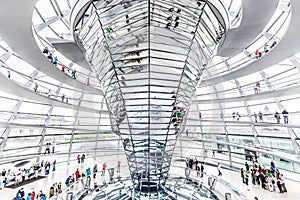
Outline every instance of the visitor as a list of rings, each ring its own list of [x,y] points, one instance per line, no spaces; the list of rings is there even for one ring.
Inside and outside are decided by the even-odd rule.
[[[169,22],[167,23],[165,28],[170,29],[171,25],[172,25],[171,22]]]
[[[35,193],[34,190],[31,194],[31,200],[35,200]]]
[[[260,58],[262,54],[261,53],[258,49],[256,50],[254,55],[256,59]]]
[[[245,183],[248,187],[249,182],[249,178],[248,174],[246,170],[244,170],[243,173]]]
[[[54,171],[56,171],[56,160],[54,160],[52,164],[53,170]]]
[[[45,148],[46,147],[44,155],[45,154],[47,153],[48,154],[50,154],[50,143],[46,143],[46,144]]]
[[[266,181],[266,177],[265,176],[266,170],[264,169],[263,168],[259,174],[259,176],[261,184],[261,188],[263,189],[267,189]]]
[[[274,116],[276,120],[277,124],[280,124],[280,118],[281,120],[280,114],[276,111],[274,115]]]
[[[178,27],[179,23],[180,22],[176,21],[174,27],[174,29]]]
[[[241,173],[242,182],[245,183],[244,173],[244,169],[242,167],[240,171]]]
[[[53,185],[50,187],[49,194],[49,198],[53,197],[55,193],[55,191]]]
[[[78,164],[80,164],[81,158],[80,159],[80,154],[78,154],[77,157]]]
[[[46,93],[48,97],[49,98],[50,98],[52,94],[51,95],[51,90],[49,89],[47,93]]]
[[[224,115],[221,111],[220,118],[223,119],[224,119]]]
[[[25,194],[24,189],[22,188],[20,189],[19,189],[16,195],[16,197],[19,197],[24,198]]]
[[[36,197],[38,200],[43,200],[45,196],[42,191],[43,190],[40,190]]]
[[[241,116],[237,111],[236,114],[236,118],[238,122]]]
[[[285,183],[285,177],[284,179],[283,174],[280,174],[281,184],[282,189],[283,193],[286,192],[287,192],[286,186]]]
[[[87,178],[88,177],[92,176],[91,175],[91,170],[89,166],[86,171]]]
[[[76,79],[77,77],[77,76],[76,72],[77,74],[76,69],[75,69],[73,70],[72,70],[71,74],[73,79]]]
[[[280,178],[278,176],[277,181],[276,183],[279,190],[279,193],[284,193],[282,189],[282,183]]]
[[[201,6],[202,2],[203,3],[205,2],[197,1],[197,5],[200,6]]]
[[[275,163],[273,159],[270,163],[270,166],[273,168],[275,168]]]
[[[107,164],[105,163],[103,163],[102,168],[102,172],[101,176],[105,176],[105,172],[107,167]]]
[[[256,82],[255,86],[257,91],[256,90],[256,94],[260,92],[261,90],[260,86],[261,88],[260,83],[261,82]]]
[[[51,62],[53,57],[52,55],[51,52],[47,57]]]
[[[232,114],[233,121],[234,119],[235,121],[236,114],[235,110]]]
[[[7,71],[7,76],[10,80],[11,77],[11,75],[10,71]]]
[[[45,166],[45,175],[49,175],[50,169],[50,162],[46,161]]]
[[[6,171],[4,167],[1,173],[2,177],[5,177],[6,175]]]
[[[130,140],[129,138],[125,138],[123,141],[124,149],[126,147]]]
[[[258,94],[258,89],[255,83],[254,89],[254,93],[257,94]]]
[[[62,98],[62,102],[64,102],[65,96],[63,93]]]
[[[284,120],[284,124],[288,124],[288,116],[289,114],[286,110],[285,108],[282,112]]]
[[[46,46],[43,50],[43,53],[48,54],[49,52],[48,46],[47,48]]]
[[[98,169],[97,164],[95,164],[93,168],[93,177],[95,180],[96,177],[96,173],[97,175]]]
[[[53,140],[52,145],[52,154],[54,154],[56,145],[55,140]]]
[[[259,111],[258,115],[260,123],[261,122],[263,122],[263,115],[261,111]]]
[[[85,158],[85,154],[82,154],[81,159],[81,163],[84,163]]]
[[[21,195],[17,195],[13,200],[23,200],[22,196],[21,198],[20,196]]]
[[[245,170],[248,172],[250,169],[250,164],[249,166],[248,162],[245,162]]]
[[[37,92],[38,86],[38,85],[35,81],[34,92]]]
[[[78,168],[77,169],[74,174],[75,174],[76,180],[77,182],[79,180],[80,176],[80,172]]]
[[[24,169],[21,171],[22,181],[23,182],[25,182],[26,173],[26,169]]]
[[[105,29],[106,33],[114,32],[112,31],[114,30],[110,27],[108,27]]]
[[[81,172],[81,177],[86,177],[86,170],[87,172],[86,168],[83,168]]]
[[[273,42],[270,47],[270,49],[274,48],[277,43],[277,41],[273,41]]]
[[[222,176],[221,169],[221,165],[222,164],[218,163],[217,168],[218,172],[218,176]]]
[[[255,123],[257,123],[257,115],[254,111],[254,115]]]
[[[52,65],[53,63],[56,67],[58,60],[56,55],[55,57],[53,57],[51,61],[52,63]]]
[[[204,174],[204,163],[201,163],[200,166],[200,172],[201,170],[200,177],[202,178]]]
[[[62,72],[65,72],[66,66],[64,65],[63,64],[61,68]]]
[[[196,176],[199,177],[200,175],[200,166],[196,165],[195,169],[196,171]]]
[[[270,47],[267,42],[264,46],[264,52],[266,53],[270,51]]]
[[[129,14],[125,15],[126,21],[127,27],[128,25],[127,31],[130,32],[131,27],[129,23],[129,15],[127,15]]]
[[[31,193],[28,193],[27,198],[26,196],[26,200],[32,200]]]
[[[117,166],[117,173],[120,173],[120,169],[121,161],[118,161]]]
[[[57,185],[57,191],[58,193],[62,193],[62,186],[60,181]]]
[[[65,183],[68,188],[70,185],[71,180],[71,176],[70,176],[66,179]]]

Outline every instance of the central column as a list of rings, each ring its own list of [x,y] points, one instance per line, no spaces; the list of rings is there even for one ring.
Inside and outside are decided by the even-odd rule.
[[[84,51],[93,68],[97,73],[102,86],[105,91],[105,96],[110,114],[113,131],[120,135],[128,161],[129,167],[134,185],[134,190],[140,193],[147,193],[157,191],[162,189],[167,179],[173,152],[178,135],[183,131],[187,113],[203,70],[215,52],[218,43],[224,33],[225,27],[222,16],[212,4],[206,1],[189,1],[185,0],[171,1],[144,0],[128,1],[113,1],[97,1],[91,2],[83,7],[85,12],[79,12],[82,16],[78,22],[74,24],[74,37],[77,43]]]

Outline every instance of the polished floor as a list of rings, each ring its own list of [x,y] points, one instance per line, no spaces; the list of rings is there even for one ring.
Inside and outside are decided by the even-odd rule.
[[[243,184],[239,173],[230,170],[222,169],[223,176],[219,178],[226,181],[246,195],[249,200],[253,200],[255,196],[260,200],[280,200],[284,199],[293,200],[298,200],[300,195],[299,189],[300,187],[300,182],[291,181],[288,178],[294,175],[285,171],[287,177],[286,184],[288,193],[283,194],[279,194],[278,188],[276,192],[270,192],[270,191],[261,189],[260,186],[250,184],[248,187],[244,184]],[[53,172],[51,171],[47,178],[42,179],[23,186],[25,193],[35,191],[36,193],[41,190],[48,195],[50,186],[55,182],[60,182],[64,185],[65,180],[70,174],[75,172],[76,168],[80,168],[81,169],[85,168],[90,167],[92,168],[95,162],[91,159],[86,159],[86,162],[83,164],[78,164],[74,160],[70,165],[62,164],[63,165],[57,164],[57,171]],[[19,189],[13,189],[5,188],[0,191],[0,200],[8,200],[12,199],[15,195]],[[184,162],[175,162],[170,172],[173,174],[184,176]],[[216,175],[217,171],[216,167],[206,165],[204,171],[208,174]],[[100,171],[103,161],[107,163],[109,168],[118,166],[116,162],[110,162],[109,160],[105,160],[98,163],[98,167]],[[99,182],[105,179],[108,180],[108,176],[107,172],[105,177],[97,176],[95,181]],[[121,166],[121,172],[128,172],[128,168]],[[201,179],[196,177],[196,172],[191,172],[191,177],[199,179],[201,182]],[[80,184],[77,185],[74,190],[80,190]],[[240,198],[232,196],[232,199],[238,199]],[[47,158],[51,161],[52,156]],[[221,188],[221,186],[217,184],[218,188]],[[225,188],[222,192],[226,192]],[[203,182],[208,181],[206,180],[202,180]]]

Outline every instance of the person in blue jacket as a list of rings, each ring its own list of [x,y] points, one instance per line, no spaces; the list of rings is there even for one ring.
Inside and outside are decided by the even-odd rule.
[[[86,171],[87,177],[90,177],[91,173],[91,170],[89,166]]]

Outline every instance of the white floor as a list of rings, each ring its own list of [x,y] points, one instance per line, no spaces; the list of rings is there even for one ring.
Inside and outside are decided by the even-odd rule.
[[[287,180],[286,181],[287,193],[281,194],[279,192],[277,188],[276,187],[276,192],[271,192],[267,190],[262,189],[261,186],[257,185],[253,185],[250,182],[248,188],[244,183],[243,185],[242,180],[239,173],[229,170],[221,169],[223,176],[219,179],[223,179],[227,182],[228,182],[233,186],[243,193],[250,200],[254,200],[254,197],[258,197],[259,200],[280,200],[284,199],[293,200],[299,200],[300,198],[300,183],[297,183],[293,181]],[[204,171],[208,174],[218,174],[217,172],[217,168],[212,166],[205,166]],[[170,173],[175,173],[179,174],[184,175],[184,169],[182,168],[173,168]],[[197,179],[196,174],[195,172],[191,172],[191,177]],[[219,184],[218,181],[217,184]],[[183,166],[185,165],[180,165]]]
[[[293,200],[300,200],[300,183],[294,182],[295,181],[286,180],[286,186],[289,193],[281,194],[277,191],[273,192],[261,189],[261,187],[256,185],[249,184],[248,188],[242,182],[240,177],[240,173],[229,170],[222,169],[223,176],[221,178],[232,184],[235,187],[248,197],[249,200],[253,200],[255,196],[260,200],[280,200],[284,199]],[[93,168],[94,162],[93,160],[88,160],[88,158],[84,164],[78,165],[75,161],[68,165],[57,165],[57,171],[53,172],[51,171],[48,177],[23,186],[26,194],[29,192],[35,191],[37,193],[41,190],[48,195],[50,186],[55,182],[60,182],[64,185],[65,180],[70,174],[75,172],[76,168],[90,167]],[[5,188],[0,191],[0,200],[10,200],[14,197],[18,190],[19,189],[13,189]],[[170,171],[171,173],[180,175],[184,176],[184,168],[173,167]],[[209,166],[205,166],[205,172],[209,174],[216,174],[217,172],[216,167]],[[108,173],[105,177],[98,176],[96,181],[100,181],[104,179],[108,180]],[[116,167],[116,163],[111,163],[107,160],[108,167]],[[175,163],[176,166],[180,166],[184,167],[184,163],[183,162],[179,163]],[[101,168],[101,164],[103,163],[98,163],[99,171]],[[191,176],[196,177],[195,172],[192,172]],[[120,172],[129,170],[122,168]],[[123,160],[122,163],[126,163]]]

